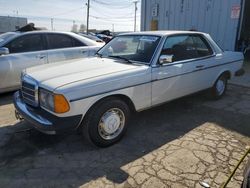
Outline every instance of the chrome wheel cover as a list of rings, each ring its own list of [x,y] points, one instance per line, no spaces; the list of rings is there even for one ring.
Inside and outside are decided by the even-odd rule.
[[[111,140],[119,136],[123,129],[125,124],[125,116],[122,110],[118,108],[112,108],[104,113],[100,119],[98,126],[98,130],[99,134],[103,139],[107,140]]]
[[[219,79],[216,84],[216,90],[219,96],[222,95],[225,89],[225,82],[223,80]]]

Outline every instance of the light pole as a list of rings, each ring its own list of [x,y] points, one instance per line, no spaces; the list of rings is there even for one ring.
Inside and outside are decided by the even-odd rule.
[[[90,4],[90,0],[88,0],[87,7],[87,26],[86,31],[88,35],[89,32],[89,12]]]
[[[134,33],[136,30],[136,25],[137,11],[137,5],[138,1],[134,1],[135,7],[135,11],[134,24]]]

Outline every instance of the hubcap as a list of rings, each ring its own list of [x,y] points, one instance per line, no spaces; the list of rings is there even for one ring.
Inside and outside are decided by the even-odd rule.
[[[225,82],[223,80],[219,79],[216,84],[216,88],[218,95],[222,95],[225,89]]]
[[[125,116],[121,109],[116,108],[112,108],[104,113],[99,122],[98,129],[98,131],[101,137],[106,140],[110,140],[116,138],[122,131],[124,127],[125,121]]]

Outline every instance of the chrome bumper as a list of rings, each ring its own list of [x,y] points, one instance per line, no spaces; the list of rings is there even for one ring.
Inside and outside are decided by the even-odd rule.
[[[19,91],[14,94],[14,103],[18,116],[20,116],[24,119],[31,123],[32,126],[38,130],[46,134],[50,134],[50,135],[67,130],[72,129],[76,129],[81,122],[82,116],[83,115],[78,115],[67,117],[59,117],[52,114],[38,107],[34,107],[26,104],[23,101]]]
[[[20,93],[18,92],[17,91],[14,95],[14,103],[17,113],[23,117],[23,118],[29,122],[36,128],[40,131],[43,132],[47,134],[56,134],[56,131],[51,129],[53,128],[52,127],[53,123],[48,120],[37,114],[31,109],[29,109],[27,105],[23,102],[20,96]]]

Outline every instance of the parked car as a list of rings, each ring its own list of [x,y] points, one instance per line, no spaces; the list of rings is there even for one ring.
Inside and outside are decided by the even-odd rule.
[[[20,86],[20,79],[21,71],[26,68],[43,64],[84,57],[93,56],[100,47],[105,44],[95,42],[95,41],[89,39],[70,32],[28,31],[30,32],[10,32],[0,35],[0,93],[1,93],[18,89]]]
[[[78,33],[79,35],[84,37],[88,38],[97,42],[104,43],[104,41],[97,37],[97,36],[89,34],[82,33]]]
[[[36,129],[48,134],[55,134],[63,130],[72,129],[81,130],[87,139],[98,146],[104,147],[109,146],[121,139],[127,128],[131,112],[145,110],[161,104],[208,88],[213,97],[217,99],[223,96],[226,91],[228,79],[242,74],[243,54],[238,52],[226,52],[220,49],[208,34],[197,32],[175,31],[159,31],[157,32],[140,32],[129,34],[123,34],[116,37],[98,51],[97,56],[89,59],[76,60],[70,63],[47,65],[26,69],[22,75],[22,90],[14,93],[14,102],[17,113],[32,124]],[[119,51],[116,46],[120,46]]]
[[[112,38],[112,36],[108,36],[103,34],[97,34],[95,35],[106,43],[108,43]]]

